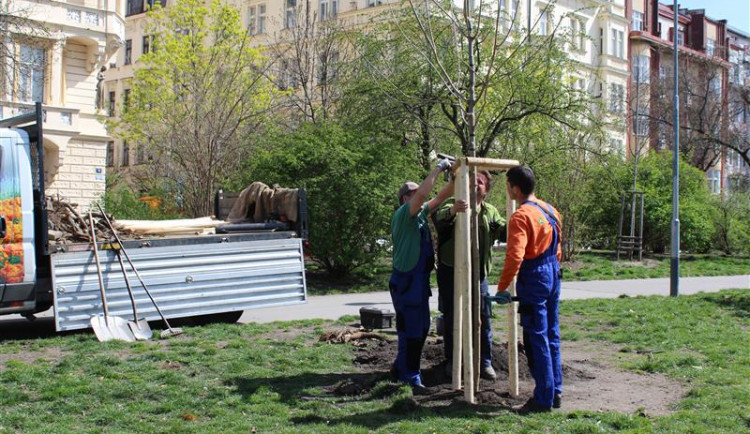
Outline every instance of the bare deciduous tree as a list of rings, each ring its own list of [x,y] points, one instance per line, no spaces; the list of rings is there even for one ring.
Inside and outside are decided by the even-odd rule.
[[[342,65],[345,61],[347,50],[344,35],[344,23],[338,19],[336,10],[331,9],[335,3],[319,3],[308,0],[303,0],[287,7],[283,20],[284,30],[274,36],[273,44],[268,48],[276,62],[276,82],[279,87],[287,91],[287,98],[281,103],[291,110],[292,115],[299,115],[303,120],[316,123],[330,116],[340,96],[340,86],[336,83],[343,71]]]

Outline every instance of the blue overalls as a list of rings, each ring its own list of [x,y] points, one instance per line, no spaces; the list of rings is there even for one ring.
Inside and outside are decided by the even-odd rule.
[[[420,230],[420,257],[415,267],[406,273],[393,269],[389,284],[390,292],[396,313],[396,327],[398,339],[398,352],[394,365],[397,370],[401,380],[411,385],[421,385],[420,366],[422,349],[430,327],[429,297],[431,296],[430,283],[430,274],[434,266],[434,251],[428,226],[424,225]]]
[[[540,257],[522,261],[517,280],[517,293],[519,300],[519,310],[523,332],[524,346],[530,370],[535,381],[534,400],[543,407],[552,407],[554,394],[562,394],[562,368],[560,350],[560,334],[558,318],[559,299],[561,286],[560,265],[557,256],[557,248],[559,240],[559,231],[554,221],[552,209],[544,210],[539,204],[527,201],[523,204],[529,204],[537,207],[553,227],[553,238],[551,244]]]

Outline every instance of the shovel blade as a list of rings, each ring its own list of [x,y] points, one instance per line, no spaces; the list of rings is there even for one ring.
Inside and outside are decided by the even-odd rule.
[[[93,330],[98,340],[101,342],[112,340],[115,338],[112,333],[109,329],[107,322],[103,316],[95,316],[90,319],[90,323]]]
[[[113,335],[114,339],[119,340],[130,342],[135,342],[135,338],[133,334],[128,325],[128,322],[122,318],[118,317],[108,316],[108,322],[109,328]]]
[[[99,341],[120,340],[130,342],[134,342],[135,338],[126,321],[119,317],[112,317],[96,316],[91,318],[90,323]]]
[[[130,321],[128,325],[133,335],[136,340],[148,340],[152,338],[153,332],[150,327],[146,319],[141,319],[136,322]]]

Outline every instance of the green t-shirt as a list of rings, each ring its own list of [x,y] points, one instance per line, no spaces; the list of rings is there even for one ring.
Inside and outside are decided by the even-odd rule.
[[[429,207],[428,202],[423,203],[421,210],[415,216],[411,216],[409,210],[409,203],[407,202],[400,206],[393,216],[392,221],[393,267],[397,270],[403,272],[409,271],[415,267],[419,259],[421,238],[420,229],[424,226],[428,224],[427,219],[429,212]]]
[[[500,214],[496,207],[488,203],[484,202],[480,207],[478,222],[479,226],[479,244],[480,272],[483,278],[489,276],[492,268],[491,254],[492,246],[496,240],[504,239],[504,235],[506,228],[506,221]],[[454,201],[450,200],[436,210],[432,216],[438,235],[438,259],[440,264],[453,267],[455,250],[454,243],[454,226],[455,216],[451,216],[450,211]]]

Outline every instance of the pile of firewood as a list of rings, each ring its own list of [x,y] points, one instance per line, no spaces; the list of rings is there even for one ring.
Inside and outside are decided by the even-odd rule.
[[[54,244],[65,244],[83,242],[91,242],[91,230],[88,213],[79,213],[77,210],[77,204],[70,202],[64,198],[57,196],[47,196],[48,225],[50,242]],[[109,228],[106,221],[100,212],[92,213],[96,233],[96,237],[98,241],[110,240],[114,238],[112,232]],[[108,216],[110,220],[114,222],[113,216]]]
[[[360,340],[365,339],[375,339],[383,341],[390,341],[387,337],[377,333],[363,330],[363,329],[358,330],[356,329],[346,327],[335,331],[323,333],[319,338],[319,342],[336,343],[346,343],[351,342],[355,343]]]

